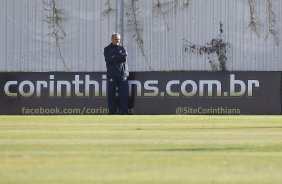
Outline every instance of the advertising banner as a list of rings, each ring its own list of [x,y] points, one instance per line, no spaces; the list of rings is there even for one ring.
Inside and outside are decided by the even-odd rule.
[[[281,116],[282,114],[282,71],[281,74],[281,80],[280,91],[281,105]]]
[[[229,115],[252,114],[281,114],[281,72],[131,72],[129,79],[129,114],[159,114],[202,115],[206,114],[211,115]],[[108,114],[107,101],[107,76],[101,72],[94,73],[86,72],[33,72],[29,73],[21,72],[6,72],[0,74],[0,114],[29,115],[65,115],[72,114],[85,115]]]

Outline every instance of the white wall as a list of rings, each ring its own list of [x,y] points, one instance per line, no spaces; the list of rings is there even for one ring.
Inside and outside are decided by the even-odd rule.
[[[180,0],[177,8],[169,12],[165,17],[153,12],[153,3],[157,1],[147,0],[137,0],[139,10],[138,19],[142,28],[141,35],[144,42],[144,53],[147,59],[143,56],[135,41],[134,34],[129,25],[132,16],[128,15],[131,0],[124,0],[124,7],[116,5],[123,0],[111,0],[111,5],[118,11],[108,16],[102,16],[101,13],[106,9],[105,4],[106,0],[56,0],[58,9],[62,9],[66,21],[63,21],[63,28],[67,35],[60,43],[62,55],[66,64],[70,71],[105,71],[105,66],[103,54],[103,49],[110,41],[110,34],[118,30],[122,32],[124,45],[128,48],[129,54],[128,59],[131,71],[145,71],[198,70],[212,70],[207,55],[201,55],[189,52],[185,52],[183,38],[199,45],[204,45],[219,35],[219,23],[223,23],[224,34],[222,36],[223,40],[229,44],[227,51],[227,67],[229,71],[239,70],[282,71],[282,0],[272,0],[273,10],[276,16],[275,29],[280,40],[280,48],[276,45],[272,37],[264,38],[269,34],[268,27],[267,0],[255,0],[256,16],[258,23],[259,38],[248,26],[250,18],[248,0],[191,0],[188,9],[181,6],[184,0]],[[44,20],[46,16],[41,0],[1,0],[0,5],[0,71],[65,71],[53,38],[48,34],[50,30]],[[216,55],[211,55],[212,59],[217,60]],[[121,24],[121,15],[124,19]],[[123,15],[118,13],[123,11]]]

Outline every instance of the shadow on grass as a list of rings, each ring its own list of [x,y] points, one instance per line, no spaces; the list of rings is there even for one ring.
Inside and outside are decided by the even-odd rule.
[[[172,148],[168,149],[159,149],[143,150],[144,151],[161,152],[213,152],[230,151],[242,151],[247,149],[245,148]]]
[[[216,129],[220,129],[218,130],[222,129],[226,130],[227,129],[243,129],[241,130],[246,129],[282,129],[282,126],[265,127],[257,127],[253,126],[255,127],[199,127],[195,128],[191,127],[193,128],[187,128],[190,129],[199,129],[197,130],[204,129],[202,130],[208,129],[212,129],[210,130]]]
[[[140,151],[157,152],[230,152],[234,151],[245,152],[282,152],[282,151],[281,147],[280,149],[262,148],[254,147],[235,147],[217,148],[207,148],[203,147],[201,148],[178,148],[160,149],[154,149],[142,150]]]
[[[158,128],[160,127],[154,128],[139,128],[129,129],[125,129],[123,130],[128,130],[143,131],[147,131],[164,130],[183,130],[181,131],[190,130],[240,130],[257,129],[257,130],[264,129],[282,129],[282,126],[276,126],[274,127],[197,127],[181,128]]]

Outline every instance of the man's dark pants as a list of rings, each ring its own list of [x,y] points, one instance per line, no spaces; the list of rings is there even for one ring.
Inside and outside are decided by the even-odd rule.
[[[128,81],[127,79],[123,77],[115,78],[108,77],[108,100],[109,114],[116,114],[116,92],[117,92],[116,88],[118,88],[119,99],[120,103],[121,114],[128,114],[128,98],[129,92]]]

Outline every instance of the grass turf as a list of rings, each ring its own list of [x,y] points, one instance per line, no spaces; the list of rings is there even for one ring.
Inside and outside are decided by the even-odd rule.
[[[0,183],[19,184],[29,184],[36,183],[45,184],[50,183],[65,184],[80,183],[137,184],[142,183],[163,184],[200,183],[204,184],[215,183],[241,184],[246,183],[282,183],[282,116],[31,116],[0,116]]]

